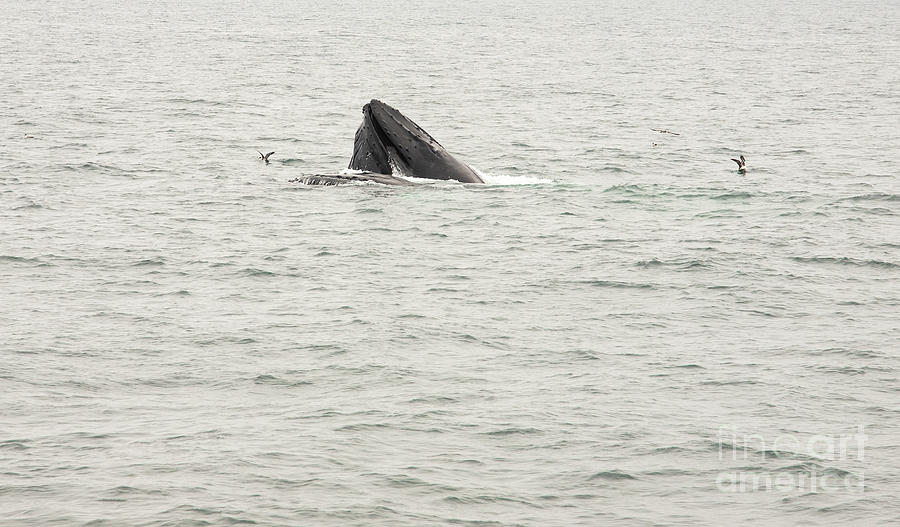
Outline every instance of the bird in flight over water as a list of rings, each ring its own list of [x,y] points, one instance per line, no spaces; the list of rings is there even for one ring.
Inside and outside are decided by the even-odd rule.
[[[265,154],[259,151],[258,152],[260,156],[260,159],[264,160],[267,165],[269,162],[269,157],[276,152],[273,151]]]
[[[741,173],[745,173],[746,169],[746,161],[744,156],[740,154],[739,159],[736,159],[732,158],[732,161],[736,162],[738,166],[738,172]]]

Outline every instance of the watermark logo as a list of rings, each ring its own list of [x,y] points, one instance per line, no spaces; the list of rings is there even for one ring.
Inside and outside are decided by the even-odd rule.
[[[865,488],[864,472],[853,473],[833,465],[852,463],[858,464],[865,461],[865,445],[868,438],[863,425],[858,425],[855,433],[832,435],[815,435],[805,438],[790,434],[783,434],[770,439],[759,434],[739,434],[734,427],[720,426],[718,433],[718,457],[720,462],[755,461],[784,457],[801,458],[804,462],[772,470],[752,467],[720,472],[716,479],[716,488],[725,492],[748,492],[769,491],[792,492],[863,492]]]

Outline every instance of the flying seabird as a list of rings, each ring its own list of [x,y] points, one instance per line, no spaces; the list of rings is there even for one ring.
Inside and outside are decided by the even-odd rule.
[[[276,152],[273,151],[265,154],[259,151],[258,152],[260,156],[260,159],[264,160],[267,165],[269,162],[269,157]]]
[[[736,159],[732,158],[732,161],[736,162],[738,166],[738,172],[743,174],[746,170],[746,161],[744,156],[740,154],[739,159]]]

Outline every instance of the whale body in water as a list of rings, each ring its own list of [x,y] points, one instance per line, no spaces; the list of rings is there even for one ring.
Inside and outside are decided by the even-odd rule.
[[[407,185],[412,183],[400,176],[439,180],[454,180],[466,183],[485,183],[473,169],[450,154],[439,142],[413,121],[391,106],[378,100],[374,99],[362,107],[363,120],[356,132],[353,151],[348,168],[360,172],[351,174],[307,176],[293,180],[307,184],[334,185],[358,181],[371,181],[384,184]]]

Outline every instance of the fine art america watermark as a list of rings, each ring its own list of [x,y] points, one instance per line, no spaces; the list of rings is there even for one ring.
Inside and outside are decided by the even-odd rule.
[[[865,460],[865,445],[868,438],[863,425],[858,425],[855,433],[832,435],[815,435],[804,438],[789,434],[766,438],[759,434],[739,434],[734,427],[721,426],[718,432],[718,456],[720,462],[741,462],[771,458],[802,459],[798,463],[768,471],[760,467],[749,466],[720,472],[716,479],[716,489],[725,492],[751,492],[768,491],[791,492],[865,492],[865,479],[863,471],[854,473],[840,468],[836,465],[849,463],[860,464]]]

